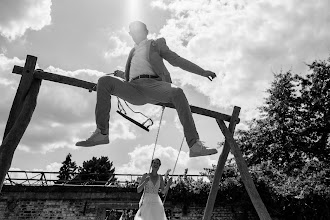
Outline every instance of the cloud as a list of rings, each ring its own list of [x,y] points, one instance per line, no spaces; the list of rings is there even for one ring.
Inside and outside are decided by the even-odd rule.
[[[25,60],[20,60],[19,58],[15,57],[11,59],[7,57],[2,53],[0,55],[0,70],[1,75],[0,75],[2,79],[8,79],[12,78],[11,70],[12,70],[14,65],[24,65]]]
[[[54,162],[46,166],[46,171],[51,172],[59,172],[60,168],[62,167],[62,163]]]
[[[160,36],[166,37],[168,45],[181,55],[206,69],[212,70],[219,75],[213,82],[188,73],[184,73],[176,68],[169,67],[175,82],[183,85],[192,85],[200,92],[209,97],[210,104],[219,108],[227,108],[237,105],[243,108],[241,116],[245,118],[256,115],[256,107],[262,104],[265,92],[273,78],[273,72],[292,70],[296,73],[304,73],[309,68],[304,64],[317,59],[327,59],[330,47],[330,26],[329,2],[325,0],[314,2],[303,2],[295,0],[287,1],[220,1],[159,0],[152,3],[154,7],[170,11],[172,16],[160,31]]]
[[[16,1],[6,0],[2,0],[1,4],[0,13],[0,34],[10,40],[14,40],[18,37],[23,36],[27,29],[36,30],[40,30],[51,23],[51,7],[52,3],[51,0],[26,0]]]
[[[121,30],[114,32],[110,32],[109,35],[107,49],[104,54],[104,58],[106,59],[121,58],[127,57],[132,47],[131,46],[131,41],[130,37],[126,28],[122,28]]]
[[[122,56],[127,56],[131,48],[127,46],[127,43],[122,41],[118,36],[111,36],[109,39],[109,47],[108,51],[106,51],[104,56],[106,59],[111,58]]]
[[[184,169],[188,168],[188,174],[198,174],[203,171],[203,168],[211,168],[212,163],[213,165],[217,162],[209,157],[190,158],[188,153],[185,151],[188,149],[182,149],[179,155],[179,148],[178,150],[170,146],[165,147],[161,145],[157,145],[155,151],[154,158],[159,158],[162,164],[159,170],[159,174],[164,174],[168,169],[172,169],[171,174],[172,174],[177,157],[179,156],[177,164],[175,169],[174,174],[184,174]],[[128,153],[130,158],[128,163],[124,164],[119,167],[116,167],[116,173],[122,173],[141,174],[146,173],[149,171],[152,155],[154,148],[154,144],[149,144],[151,145],[139,146],[135,147],[133,151]],[[187,148],[185,145],[183,148]]]
[[[111,134],[109,138],[110,138],[111,141],[113,141],[117,139],[125,139],[123,140],[131,139],[135,139],[136,137],[136,135],[131,131],[130,126],[131,125],[128,121],[124,120],[115,120],[110,123],[109,133]]]
[[[176,128],[176,130],[177,128],[179,132],[183,134],[183,127],[179,119],[178,115],[176,115],[174,119],[174,124]]]
[[[0,126],[4,128],[6,124],[11,106],[16,93],[16,91],[19,81],[19,77],[17,77],[13,74],[11,72],[14,65],[24,65],[24,61],[20,60],[16,57],[12,58],[13,59],[7,58],[4,54],[0,54],[0,92],[1,96],[0,103]],[[0,136],[2,140],[2,136],[3,134],[1,131]]]

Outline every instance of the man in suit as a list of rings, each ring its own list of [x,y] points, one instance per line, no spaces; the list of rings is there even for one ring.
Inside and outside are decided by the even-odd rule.
[[[78,142],[75,145],[86,147],[109,143],[109,124],[111,103],[110,96],[114,95],[135,105],[143,105],[147,103],[155,104],[158,103],[172,103],[176,108],[180,121],[183,126],[184,134],[188,145],[190,149],[190,157],[194,157],[210,155],[217,153],[216,149],[205,147],[203,143],[199,139],[188,101],[182,89],[173,84],[169,73],[164,64],[163,59],[168,61],[172,65],[207,78],[216,78],[216,73],[205,70],[193,63],[181,57],[169,49],[164,38],[153,40],[147,39],[148,31],[146,25],[139,21],[134,21],[129,25],[130,35],[135,43],[135,47],[130,52],[126,65],[125,72],[119,71],[115,71],[115,76],[106,75],[99,78],[97,85],[97,100],[95,112],[97,129],[87,140]]]

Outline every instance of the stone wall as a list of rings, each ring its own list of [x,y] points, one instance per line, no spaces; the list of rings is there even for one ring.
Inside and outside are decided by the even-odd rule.
[[[105,220],[107,216],[111,220],[109,213],[110,210],[118,211],[129,210],[136,211],[141,194],[136,193],[136,189],[117,188],[98,186],[8,186],[4,186],[0,196],[0,220],[21,220],[25,219],[42,220],[52,219],[81,220]],[[253,210],[246,210],[241,207],[231,206],[215,207],[212,220],[251,219],[259,219]],[[201,220],[205,207],[193,207],[184,208],[179,205],[174,205],[168,200],[165,205],[165,209],[171,215],[170,219],[185,220]]]

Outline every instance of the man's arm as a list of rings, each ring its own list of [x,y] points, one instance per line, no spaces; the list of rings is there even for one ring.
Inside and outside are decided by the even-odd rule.
[[[216,74],[210,71],[205,70],[199,66],[186,59],[181,57],[177,54],[169,49],[164,38],[161,38],[157,40],[158,45],[160,48],[160,56],[166,60],[172,65],[180,68],[189,72],[197,74],[208,78],[209,78],[211,81],[210,76],[212,79],[216,77]]]

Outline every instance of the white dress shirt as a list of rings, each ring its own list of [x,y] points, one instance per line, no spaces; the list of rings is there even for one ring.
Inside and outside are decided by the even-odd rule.
[[[135,45],[135,50],[131,61],[130,72],[129,77],[130,75],[130,80],[140,75],[156,75],[152,69],[152,67],[148,60],[147,59],[147,53],[149,53],[147,45],[148,41],[148,39],[146,39],[142,41],[137,45]]]

